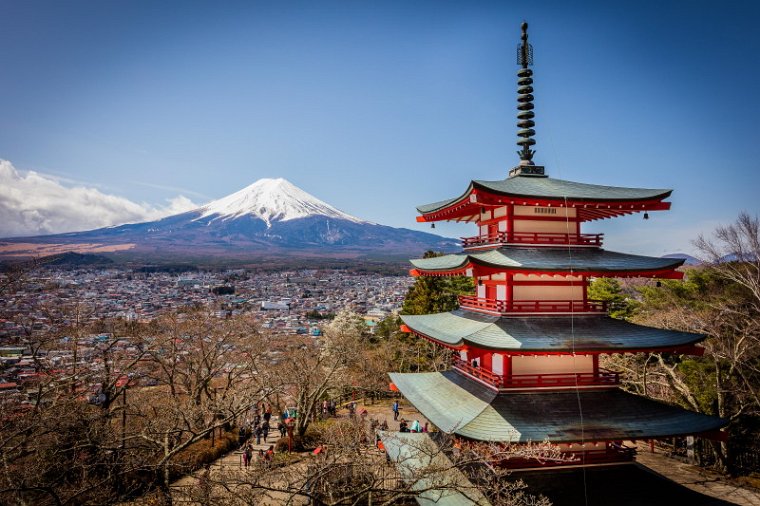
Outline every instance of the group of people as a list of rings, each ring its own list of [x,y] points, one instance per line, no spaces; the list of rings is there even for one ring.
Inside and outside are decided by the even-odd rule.
[[[414,420],[410,425],[406,420],[402,418],[399,423],[399,432],[411,432],[415,433],[428,432],[428,422],[425,422],[423,427],[418,420]],[[399,400],[394,400],[392,406],[392,410],[394,418],[394,421],[398,421],[400,408]]]
[[[254,450],[251,439],[255,437],[256,445],[266,444],[271,428],[273,408],[270,403],[257,403],[253,409],[254,415],[253,419],[242,425],[239,431],[239,443],[242,450],[242,459],[244,467],[249,467],[255,460],[258,464],[267,466],[271,464],[274,454],[274,445],[270,445],[266,451],[262,449]],[[278,419],[277,428],[281,437],[285,437],[287,432],[286,427],[282,419]]]
[[[329,416],[336,416],[337,410],[337,406],[335,400],[330,399],[330,400],[325,399],[322,403],[322,407],[321,412],[322,417],[325,418]]]
[[[254,409],[254,418],[250,421],[242,426],[239,431],[239,442],[241,446],[252,437],[256,437],[256,444],[267,443],[267,439],[271,428],[270,422],[272,415],[272,409],[271,404],[262,404],[260,409],[258,405]],[[285,426],[280,420],[277,427],[281,436],[285,436]]]
[[[266,451],[259,449],[255,456],[258,464],[262,466],[270,466],[274,456],[274,446],[270,445]],[[243,465],[245,468],[249,468],[254,458],[254,450],[252,447],[250,442],[246,442],[242,451],[242,457]]]
[[[428,422],[425,422],[422,426],[419,421],[415,420],[409,425],[407,421],[402,418],[399,424],[399,432],[424,433],[428,433]]]

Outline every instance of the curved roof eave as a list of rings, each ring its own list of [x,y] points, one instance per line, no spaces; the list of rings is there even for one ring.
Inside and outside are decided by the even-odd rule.
[[[474,187],[472,180],[464,193],[458,197],[453,198],[427,204],[417,206],[417,211],[421,214],[425,214],[443,209],[468,198]]]
[[[451,254],[435,257],[409,260],[415,268],[425,271],[450,271],[460,269],[469,263],[495,268],[530,270],[542,272],[562,272],[566,271],[587,272],[642,272],[675,269],[684,263],[686,259],[652,257],[592,249],[569,250],[561,248],[497,247],[491,249],[459,254]]]
[[[452,432],[474,440],[522,443],[548,441],[555,443],[586,441],[608,441],[632,439],[645,439],[704,433],[716,430],[727,425],[727,420],[717,417],[693,412],[617,389],[541,392],[499,393],[450,369],[446,372],[424,373],[390,373],[391,379],[405,397],[429,420],[445,432]]]
[[[660,200],[666,198],[672,194],[672,189],[637,188],[600,185],[550,178],[551,177],[541,178],[533,176],[517,176],[522,179],[510,178],[503,180],[490,181],[484,180],[473,180],[470,185],[470,189],[475,188],[486,190],[502,195],[506,195],[518,197],[555,199],[564,198],[575,201],[609,201]],[[514,188],[510,188],[510,183],[528,182],[524,185],[512,184]]]
[[[647,200],[658,201],[671,196],[673,189],[631,188],[589,184],[544,177],[529,176],[525,175],[495,181],[481,180],[472,180],[463,194],[458,197],[418,206],[417,211],[424,215],[442,210],[466,199],[474,189],[484,190],[499,195],[535,199],[567,199],[572,201],[587,202],[599,201],[604,202],[622,202]]]
[[[499,317],[459,309],[451,312],[423,315],[401,315],[402,320],[414,332],[447,346],[458,347],[465,345],[497,351],[532,352],[568,352],[572,351],[622,353],[632,350],[648,349],[666,351],[692,346],[706,339],[704,335],[643,326],[605,316],[547,316],[539,318],[521,317]]]

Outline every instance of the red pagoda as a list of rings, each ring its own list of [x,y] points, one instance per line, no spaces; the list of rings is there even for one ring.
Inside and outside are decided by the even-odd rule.
[[[609,317],[605,303],[587,298],[588,284],[593,277],[636,277],[680,279],[683,260],[632,255],[604,250],[602,234],[583,233],[580,226],[586,222],[636,213],[669,210],[671,190],[602,186],[549,178],[544,168],[533,163],[534,133],[532,51],[524,22],[518,53],[518,139],[520,162],[503,181],[472,180],[462,196],[418,207],[418,221],[431,223],[444,220],[476,223],[478,235],[463,239],[463,253],[413,260],[412,276],[472,276],[476,293],[459,298],[460,308],[447,313],[402,316],[405,330],[455,352],[450,371],[410,374],[390,373],[393,383],[408,400],[439,429],[470,440],[515,443],[550,441],[575,457],[575,464],[613,463],[632,460],[634,454],[621,443],[630,440],[650,440],[690,435],[717,437],[724,421],[620,390],[620,373],[599,367],[601,354],[664,352],[699,355],[703,350],[696,345],[706,336],[641,326]],[[536,463],[514,461],[511,466],[533,467]]]

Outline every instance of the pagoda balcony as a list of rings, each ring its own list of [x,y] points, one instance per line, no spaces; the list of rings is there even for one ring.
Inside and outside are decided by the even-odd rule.
[[[530,232],[500,232],[493,234],[461,238],[463,248],[467,249],[478,248],[496,245],[506,245],[510,244],[525,245],[562,246],[570,245],[572,246],[601,247],[603,240],[603,234],[546,233]]]
[[[475,367],[469,362],[457,356],[452,356],[452,367],[481,381],[498,390],[545,388],[592,387],[616,386],[620,384],[620,372],[599,369],[598,373],[589,372],[579,373],[551,373],[508,375],[500,375],[479,366]]]
[[[503,388],[531,388],[554,387],[595,386],[614,386],[620,384],[620,372],[606,370],[600,368],[598,374],[592,372],[586,373],[552,373],[513,375],[505,379]]]
[[[505,315],[555,314],[607,314],[608,304],[604,301],[589,300],[585,301],[559,300],[532,300],[504,301],[481,298],[473,296],[459,296],[459,303],[461,308],[492,314]]]

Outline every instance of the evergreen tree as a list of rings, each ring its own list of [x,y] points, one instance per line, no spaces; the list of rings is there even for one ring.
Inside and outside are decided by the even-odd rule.
[[[610,316],[615,318],[628,320],[634,315],[639,305],[639,303],[624,291],[622,284],[618,279],[612,278],[595,278],[589,286],[588,293],[589,300],[597,300],[607,302]]]
[[[407,293],[401,313],[413,315],[445,312],[458,308],[458,295],[472,294],[474,286],[471,278],[463,276],[445,277],[437,277],[421,276],[416,279],[414,284]],[[443,255],[440,253],[429,251],[424,254],[423,258],[429,258]]]

